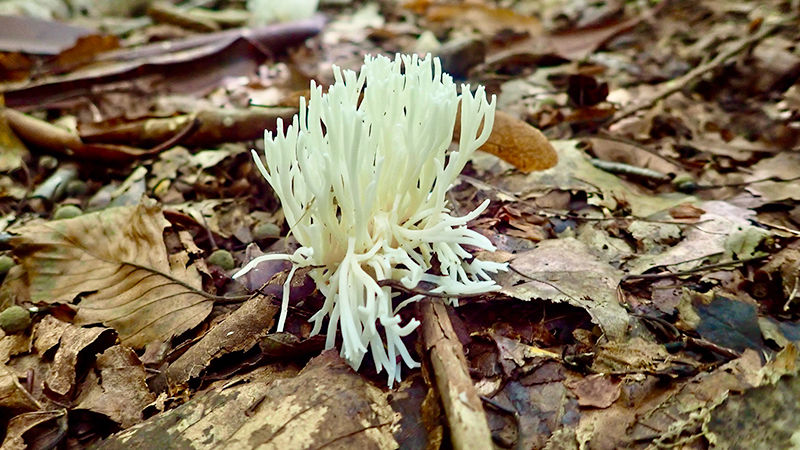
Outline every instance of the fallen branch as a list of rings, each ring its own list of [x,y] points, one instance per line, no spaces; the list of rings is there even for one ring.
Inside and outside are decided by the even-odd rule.
[[[123,144],[141,147],[155,146],[174,139],[177,130],[184,129],[194,121],[198,122],[179,140],[180,144],[189,147],[207,147],[227,142],[249,141],[263,138],[264,130],[276,131],[278,118],[287,123],[291,123],[292,118],[297,112],[297,108],[278,107],[280,108],[257,108],[235,109],[231,108],[207,109],[194,113],[162,118],[150,118],[122,123],[105,122],[84,124],[79,129],[80,138],[86,143]]]
[[[446,307],[440,299],[426,298],[421,302],[423,339],[431,361],[438,391],[445,411],[450,431],[453,448],[457,449],[480,448],[493,448],[492,440],[482,403],[470,376],[462,346],[451,324]]]

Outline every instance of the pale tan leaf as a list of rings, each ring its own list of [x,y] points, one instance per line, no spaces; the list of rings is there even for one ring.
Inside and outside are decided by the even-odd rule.
[[[9,274],[9,278],[19,278],[28,289],[31,301],[48,303],[71,302],[80,296],[75,321],[79,324],[102,323],[117,330],[123,343],[137,348],[158,340],[164,341],[199,324],[211,311],[212,301],[201,290],[200,276],[195,267],[179,257],[168,258],[163,239],[163,231],[168,224],[156,202],[147,200],[137,206],[113,208],[69,219],[32,224],[20,229],[10,242],[19,263]]]

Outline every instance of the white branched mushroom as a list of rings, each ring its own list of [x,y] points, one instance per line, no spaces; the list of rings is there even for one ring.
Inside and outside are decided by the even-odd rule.
[[[333,348],[338,327],[342,332],[342,356],[357,370],[369,348],[378,371],[386,369],[390,384],[400,379],[399,355],[409,368],[418,367],[401,340],[419,325],[415,318],[402,325],[398,312],[402,307],[423,297],[417,294],[393,307],[392,288],[378,284],[383,280],[393,280],[412,290],[423,280],[435,286],[432,292],[456,295],[481,293],[498,289],[488,273],[505,269],[505,265],[476,259],[463,246],[494,250],[490,240],[465,226],[488,206],[488,200],[463,218],[450,215],[445,195],[475,150],[488,139],[493,124],[495,101],[489,102],[482,86],[473,95],[468,86],[462,86],[460,95],[451,77],[442,73],[438,58],[367,56],[359,73],[334,67],[335,81],[326,94],[312,81],[308,104],[301,98],[299,114],[283,134],[283,123],[278,123],[278,135],[265,134],[265,165],[254,150],[253,154],[257,167],[280,199],[286,220],[301,247],[292,254],[268,254],[254,259],[233,276],[238,278],[264,260],[287,259],[293,264],[284,288],[278,330],[282,331],[286,319],[291,277],[297,268],[310,267],[310,275],[325,298],[323,307],[311,317],[314,335],[322,330],[324,318],[328,317],[326,348]],[[460,105],[461,130],[457,150],[448,152]],[[438,262],[438,273],[431,273],[433,258]]]

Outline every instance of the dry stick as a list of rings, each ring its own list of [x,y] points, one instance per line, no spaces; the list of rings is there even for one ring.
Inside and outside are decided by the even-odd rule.
[[[763,28],[758,32],[749,37],[742,39],[726,51],[719,53],[716,57],[709,61],[696,67],[677,79],[670,80],[664,83],[661,92],[649,99],[641,103],[632,105],[620,111],[610,119],[609,124],[615,123],[636,113],[642,110],[651,108],[658,102],[681,90],[688,84],[714,69],[721,66],[733,57],[777,31],[783,26],[796,19],[795,16]]]
[[[470,377],[462,346],[451,324],[447,310],[441,299],[426,298],[420,303],[423,316],[422,327],[424,342],[430,357],[437,386],[449,426],[453,448],[458,450],[475,448],[484,449],[492,448],[492,439],[481,400]]]
[[[624,276],[621,281],[626,282],[651,279],[649,280],[684,276],[709,270],[739,265],[754,261],[761,260],[766,258],[770,255],[763,255],[743,259],[717,263],[704,265],[699,266],[695,268],[676,272],[667,272],[647,274],[629,275]],[[669,266],[677,265],[692,261],[692,260],[669,264]]]

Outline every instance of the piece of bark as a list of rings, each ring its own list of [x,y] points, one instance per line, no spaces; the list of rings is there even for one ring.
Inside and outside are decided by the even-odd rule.
[[[311,360],[299,374],[289,371],[258,370],[241,379],[240,383],[227,383],[198,394],[185,404],[153,417],[143,423],[120,432],[97,444],[98,449],[158,448],[191,448],[195,449],[246,448],[281,449],[285,448],[344,449],[379,449],[400,447],[392,434],[397,428],[400,415],[393,410],[387,399],[389,393],[368,382],[364,377],[353,371],[336,350],[330,350]]]
[[[492,448],[491,435],[481,401],[470,377],[462,346],[452,326],[446,308],[440,299],[427,298],[420,304],[423,316],[422,327],[423,337],[432,365],[436,382],[448,422],[452,444],[455,449]]]
[[[267,336],[273,323],[273,318],[280,308],[274,303],[272,298],[259,295],[246,302],[238,309],[212,328],[209,332],[169,366],[166,373],[170,386],[175,388],[198,376],[216,359],[236,351],[246,351],[257,345],[261,339]]]

